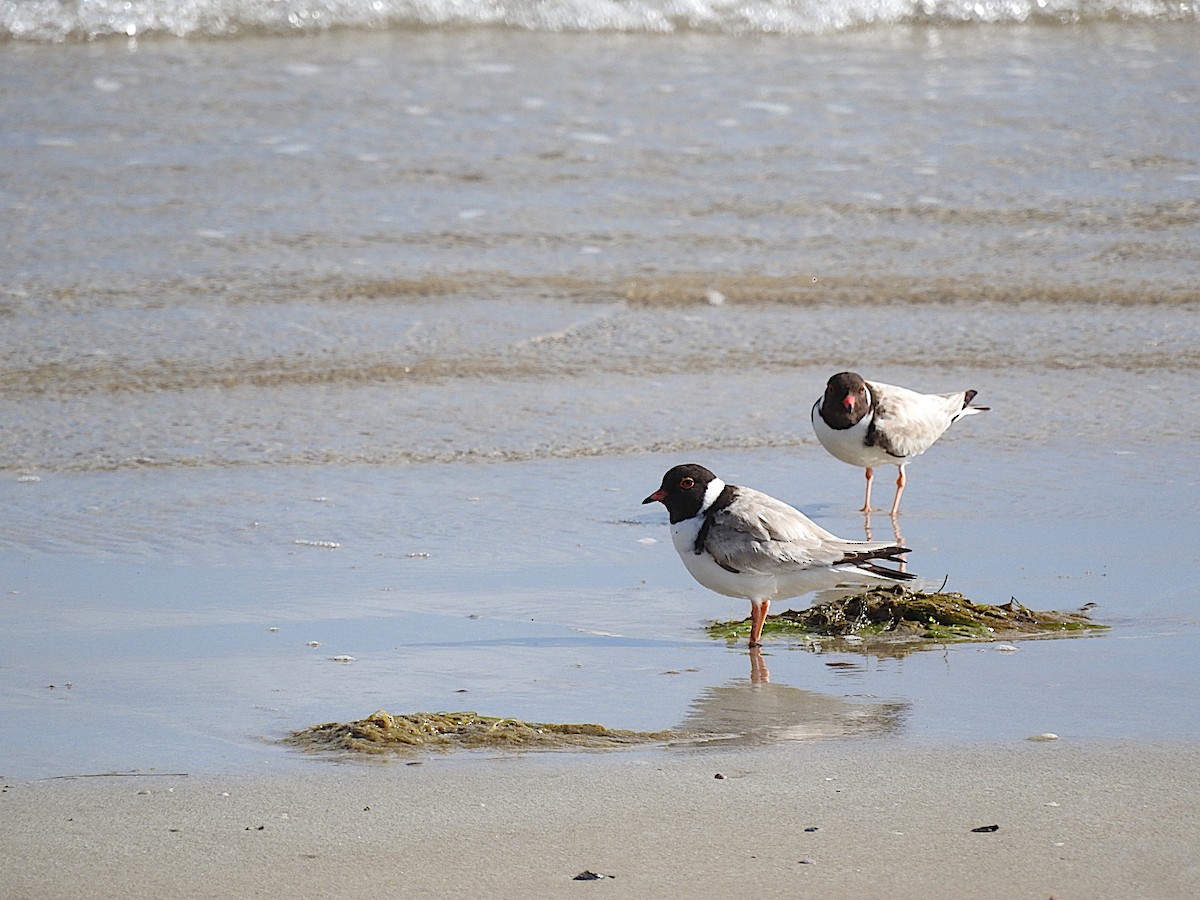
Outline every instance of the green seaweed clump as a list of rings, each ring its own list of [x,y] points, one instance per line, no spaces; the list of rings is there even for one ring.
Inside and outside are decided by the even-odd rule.
[[[959,641],[990,641],[1072,634],[1108,628],[1092,621],[1085,612],[1033,611],[1012,598],[1007,604],[993,605],[972,602],[957,592],[925,592],[900,585],[874,587],[864,592],[822,602],[803,610],[789,610],[767,618],[763,634],[818,636],[831,638],[862,649],[873,650],[884,644],[928,642],[932,644]],[[714,637],[736,640],[748,633],[750,622],[746,620],[712,623],[708,632]]]
[[[490,748],[537,749],[603,749],[665,740],[678,736],[671,732],[641,732],[610,729],[596,724],[563,724],[529,723],[517,719],[488,717],[472,712],[421,712],[399,715],[378,710],[366,718],[348,723],[326,723],[295,732],[283,741],[311,750],[379,754],[424,748],[441,750]]]

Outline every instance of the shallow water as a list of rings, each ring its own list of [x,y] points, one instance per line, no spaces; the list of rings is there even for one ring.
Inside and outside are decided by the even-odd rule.
[[[1063,445],[994,451],[987,473],[978,463],[977,445],[964,438],[914,467],[902,525],[914,572],[979,599],[1066,610],[1097,602],[1093,615],[1114,628],[1102,637],[1020,642],[1014,654],[989,645],[957,645],[895,659],[808,650],[782,640],[768,644],[769,685],[753,684],[746,647],[710,640],[702,630],[707,620],[747,615],[746,604],[708,593],[690,581],[670,546],[664,515],[639,503],[674,456],[648,455],[506,463],[85,473],[4,485],[6,506],[20,518],[36,507],[66,519],[71,504],[88,527],[5,545],[7,673],[1,698],[9,721],[4,774],[11,778],[80,771],[163,767],[195,771],[276,767],[293,757],[268,742],[298,727],[362,717],[374,710],[465,709],[538,721],[594,721],[623,729],[720,728],[754,741],[876,735],[951,742],[1008,741],[1051,730],[1071,740],[1198,738],[1196,721],[1180,707],[1192,686],[1199,625],[1186,583],[1170,574],[1193,551],[1183,531],[1196,484],[1144,476],[1131,455],[1065,455]],[[858,476],[801,447],[795,452],[717,450],[702,455],[720,470],[785,496],[838,534],[861,535]],[[878,537],[890,531],[886,518],[872,522]]]
[[[292,729],[373,712],[453,709],[644,730],[717,723],[746,740],[875,739],[990,743],[1054,730],[1067,739],[1197,739],[1197,723],[1180,706],[1197,689],[1194,532],[1200,342],[1196,31],[1191,25],[1102,23],[1078,28],[893,28],[785,39],[728,35],[565,35],[477,30],[0,46],[7,241],[0,248],[0,597],[1,776],[19,778],[124,769],[248,770],[303,761],[272,742]],[[640,505],[669,465],[690,459],[789,501],[844,537],[862,536],[861,474],[822,453],[808,414],[829,373],[848,367],[927,391],[974,387],[992,411],[962,422],[911,469],[900,526],[916,573],[975,599],[1068,610],[1095,601],[1104,637],[1022,643],[1016,653],[970,644],[893,660],[768,646],[769,684],[753,684],[747,650],[708,639],[703,624],[749,611],[692,583],[673,553],[662,510]]]

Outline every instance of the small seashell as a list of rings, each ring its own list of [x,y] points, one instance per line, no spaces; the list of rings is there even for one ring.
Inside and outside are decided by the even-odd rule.
[[[1050,742],[1059,740],[1059,736],[1054,733],[1047,732],[1028,737],[1027,740],[1037,742]]]
[[[706,301],[713,306],[719,306],[724,304],[727,298],[724,294],[717,290],[713,289],[709,289],[706,293]]]
[[[1009,653],[1018,652],[1019,648],[1011,644],[998,644],[993,648],[998,652]]]

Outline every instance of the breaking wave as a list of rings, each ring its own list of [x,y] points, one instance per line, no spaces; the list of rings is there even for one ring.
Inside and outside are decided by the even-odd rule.
[[[1197,22],[1198,3],[1161,0],[512,0],[503,4],[485,0],[0,0],[0,39],[45,42],[84,41],[113,36],[166,35],[212,37],[271,34],[304,34],[336,29],[421,29],[494,27],[544,32],[707,33],[744,34],[825,34],[872,26],[914,24],[1069,24],[1100,21]]]

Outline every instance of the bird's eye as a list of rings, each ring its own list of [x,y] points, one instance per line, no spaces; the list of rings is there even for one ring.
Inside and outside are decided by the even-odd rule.
[[[690,477],[686,477],[681,480],[680,485],[681,490],[689,490],[694,487],[695,483],[694,479]]]

